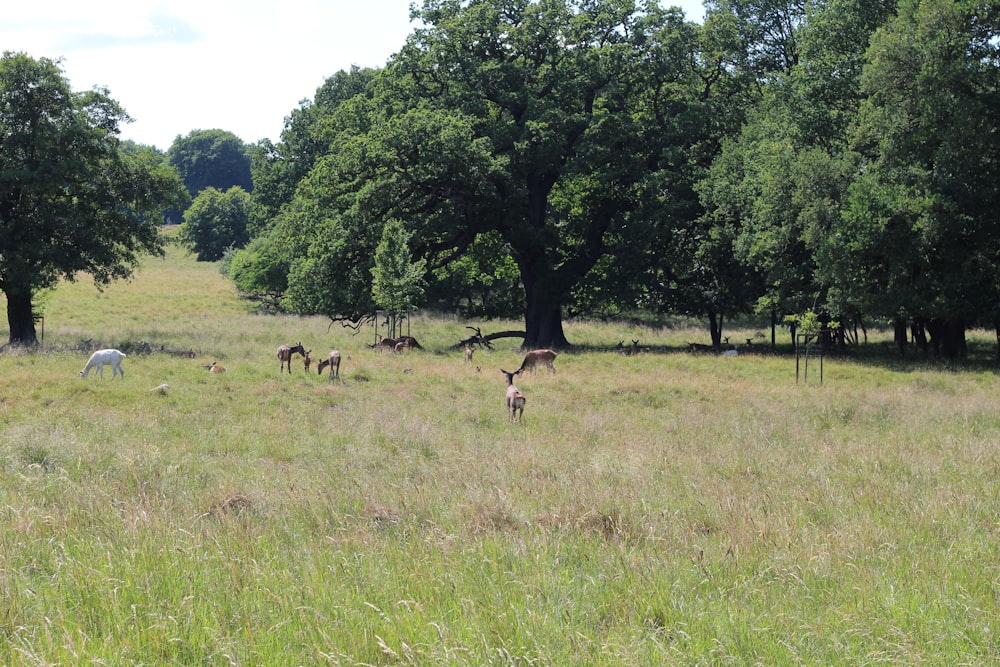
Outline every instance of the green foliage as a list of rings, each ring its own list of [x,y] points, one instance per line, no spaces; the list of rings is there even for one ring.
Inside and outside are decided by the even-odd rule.
[[[183,203],[186,194],[176,173],[152,148],[122,147],[118,139],[119,125],[129,118],[105,90],[96,89],[83,93],[73,93],[57,62],[6,52],[0,60],[0,289],[7,295],[11,342],[35,343],[33,295],[63,279],[72,279],[85,272],[99,285],[130,276],[144,253],[161,253],[159,231],[163,210]]]
[[[410,236],[399,220],[389,220],[383,228],[382,236],[375,253],[375,262],[372,268],[372,298],[379,307],[395,315],[406,314],[418,307],[424,292],[424,283],[425,263],[423,259],[412,261],[408,244]]]
[[[876,296],[883,313],[936,318],[996,318],[1000,313],[1000,288],[995,278],[1000,267],[1000,230],[997,219],[1000,137],[998,88],[1000,76],[997,41],[1000,29],[996,12],[985,12],[981,2],[901,2],[898,15],[874,36],[863,78],[866,97],[853,137],[857,150],[866,156],[865,171],[852,188],[843,225],[837,229],[837,245],[832,252],[840,272],[849,269],[867,278],[858,289]]]
[[[196,197],[203,189],[213,187],[221,191],[226,191],[235,186],[249,192],[253,192],[253,183],[251,175],[251,148],[233,133],[217,129],[207,130],[194,130],[185,136],[177,136],[167,153],[168,161],[178,169],[192,198]]]
[[[269,140],[262,140],[252,155],[251,172],[256,190],[254,194],[255,211],[253,224],[255,232],[268,225],[279,213],[282,207],[291,201],[297,187],[342,132],[342,123],[360,132],[365,130],[367,113],[362,109],[357,113],[335,113],[343,105],[357,105],[355,98],[364,98],[371,95],[369,88],[378,70],[354,67],[347,71],[340,71],[329,77],[317,91],[313,100],[306,100],[288,115],[279,144],[274,144]]]
[[[251,205],[251,196],[240,187],[235,186],[224,192],[210,186],[201,191],[184,214],[184,221],[180,228],[180,241],[195,252],[199,261],[216,261],[222,258],[228,248],[242,248],[249,240],[248,227]]]
[[[789,315],[785,317],[785,322],[793,327],[799,333],[806,335],[813,336],[818,335],[823,329],[835,329],[840,326],[839,322],[822,317],[810,309],[802,313],[793,315]]]
[[[319,306],[323,297],[305,298],[304,290],[347,285],[358,262],[335,262],[317,254],[320,247],[359,258],[373,251],[385,220],[402,219],[412,235],[413,252],[435,271],[462,257],[480,235],[499,235],[519,271],[528,345],[563,345],[562,313],[575,288],[605,256],[617,257],[635,245],[625,230],[648,230],[658,222],[638,213],[638,191],[651,173],[684,172],[679,180],[661,179],[658,186],[696,204],[682,148],[695,140],[689,122],[701,115],[688,113],[696,80],[690,66],[697,33],[678,13],[647,5],[643,9],[575,3],[521,3],[502,8],[483,3],[428,3],[414,15],[424,23],[389,64],[353,99],[338,98],[321,121],[308,120],[306,126],[321,128],[325,155],[315,160],[314,144],[302,149],[304,162],[312,165],[312,173],[298,182],[295,207],[316,208],[335,218],[334,227],[374,226],[376,231],[333,236],[340,244],[318,237],[308,244],[311,256],[294,265],[289,281],[291,302]],[[291,157],[284,148],[273,153],[275,172]],[[637,281],[643,280],[636,262],[628,273]],[[314,280],[321,266],[330,273],[320,281]],[[652,259],[647,245],[640,256],[644,263]],[[338,83],[349,83],[354,77],[344,75]]]

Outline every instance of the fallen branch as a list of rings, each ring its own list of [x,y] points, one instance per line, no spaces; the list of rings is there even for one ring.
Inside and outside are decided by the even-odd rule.
[[[527,333],[523,331],[511,330],[484,335],[479,327],[466,326],[466,328],[476,333],[452,346],[457,349],[470,345],[483,347],[489,349],[493,349],[492,341],[502,338],[525,338]]]

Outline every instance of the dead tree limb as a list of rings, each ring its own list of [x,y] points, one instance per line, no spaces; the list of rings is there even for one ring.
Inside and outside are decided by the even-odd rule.
[[[493,349],[492,341],[502,338],[525,338],[527,333],[523,331],[511,330],[499,332],[486,335],[482,334],[481,328],[477,327],[467,326],[466,328],[476,333],[474,335],[460,341],[452,347],[458,349],[467,345],[478,346],[489,349]]]

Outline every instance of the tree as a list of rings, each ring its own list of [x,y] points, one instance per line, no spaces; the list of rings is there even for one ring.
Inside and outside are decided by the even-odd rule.
[[[797,58],[763,75],[761,95],[738,135],[727,139],[708,176],[698,187],[711,219],[718,225],[729,228],[735,257],[764,282],[758,293],[758,309],[773,315],[829,309],[845,323],[861,312],[858,302],[840,298],[851,275],[829,271],[834,264],[826,250],[831,234],[841,217],[847,192],[859,170],[858,157],[849,147],[849,132],[862,99],[861,73],[869,37],[894,11],[894,1],[830,0],[810,4],[803,16],[801,3],[790,35]],[[760,29],[747,29],[748,34],[767,34],[768,20]],[[727,4],[796,5],[771,1]]]
[[[375,253],[375,263],[372,269],[373,282],[372,287],[373,298],[377,305],[388,311],[393,319],[392,331],[395,332],[395,321],[415,308],[424,292],[423,279],[425,268],[424,260],[412,261],[408,243],[410,235],[406,231],[401,222],[390,219],[383,228],[382,237]]]
[[[163,209],[183,205],[186,194],[177,172],[163,162],[153,149],[122,149],[118,136],[120,124],[130,119],[104,88],[81,93],[73,92],[57,61],[44,58],[36,60],[24,54],[5,52],[0,62],[0,289],[6,295],[11,344],[32,344],[36,342],[34,295],[63,279],[72,280],[80,273],[88,273],[99,286],[131,275],[144,253],[162,253],[159,231]]]
[[[336,291],[341,307],[362,305],[361,294],[344,304],[345,286],[352,284],[359,264],[368,268],[385,220],[404,220],[416,255],[425,258],[432,273],[463,256],[483,234],[499,237],[518,270],[523,294],[526,346],[566,346],[562,316],[580,282],[607,257],[630,248],[629,232],[654,224],[637,214],[640,185],[651,172],[676,166],[664,144],[689,139],[645,123],[657,113],[670,118],[684,108],[683,99],[668,94],[691,83],[690,55],[695,46],[695,31],[679,11],[608,1],[487,1],[461,2],[430,0],[413,14],[422,24],[372,85],[370,98],[355,97],[323,122],[329,152],[300,184],[293,208],[317,210],[324,220],[321,234],[308,247],[308,257],[292,264],[288,299],[335,314],[316,290]],[[641,93],[654,85],[662,92],[659,108],[641,111]],[[640,268],[632,266],[629,274],[641,281]]]
[[[251,196],[240,187],[235,186],[224,192],[211,186],[201,191],[184,214],[184,221],[180,228],[180,240],[196,253],[198,261],[219,261],[229,248],[242,248],[249,240],[248,227],[251,205]]]
[[[167,152],[168,162],[177,168],[192,198],[210,186],[224,192],[236,185],[249,193],[253,191],[253,182],[251,174],[251,148],[233,133],[218,129],[195,130],[183,137],[178,135]]]
[[[852,276],[849,293],[885,317],[904,317],[925,322],[941,352],[951,357],[963,352],[965,327],[975,321],[1000,323],[1000,224],[998,220],[1000,169],[1000,17],[995,3],[970,0],[906,0],[899,3],[898,15],[873,37],[862,82],[866,96],[852,134],[853,146],[865,159],[845,204],[845,213],[830,238],[830,266],[840,276]]]
[[[371,85],[380,70],[354,67],[349,70],[338,72],[326,79],[317,91],[313,100],[305,100],[286,117],[280,143],[274,144],[269,140],[262,140],[252,155],[251,167],[252,179],[255,185],[254,196],[255,214],[254,227],[258,229],[277,217],[282,207],[290,202],[300,181],[304,179],[319,159],[328,152],[331,135],[336,134],[338,129],[329,126],[333,119],[346,123],[352,131],[361,132],[368,130],[365,124],[366,112],[333,114],[341,105],[360,104],[355,98],[371,97]]]

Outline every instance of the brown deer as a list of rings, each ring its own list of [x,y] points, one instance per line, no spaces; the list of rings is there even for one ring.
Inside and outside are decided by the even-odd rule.
[[[340,379],[339,370],[341,358],[339,351],[334,350],[329,353],[328,359],[322,360],[318,363],[318,373],[321,375],[324,369],[328,366],[330,367],[330,375],[329,379],[331,382],[335,380],[339,381]]]
[[[279,374],[284,371],[287,363],[288,374],[291,374],[291,361],[293,354],[297,353],[305,357],[306,353],[300,341],[294,346],[283,344],[278,347],[277,356],[281,363],[279,370]]]
[[[383,337],[376,344],[368,346],[376,351],[390,350],[388,351],[394,352],[397,344],[399,341],[393,338]]]
[[[311,353],[312,349],[305,352],[303,361],[304,365],[304,369],[307,374],[309,372],[312,361]]]
[[[466,344],[465,349],[465,360],[468,364],[472,362],[473,356],[475,350],[471,344]]]
[[[550,349],[542,349],[528,352],[517,372],[519,373],[525,370],[532,370],[532,373],[538,365],[545,365],[551,372],[556,373],[553,363],[558,354]]]
[[[516,421],[521,422],[523,418],[523,412],[526,402],[526,397],[513,383],[513,377],[521,372],[521,370],[510,372],[500,369],[505,376],[508,385],[505,398],[510,420],[512,422]]]

